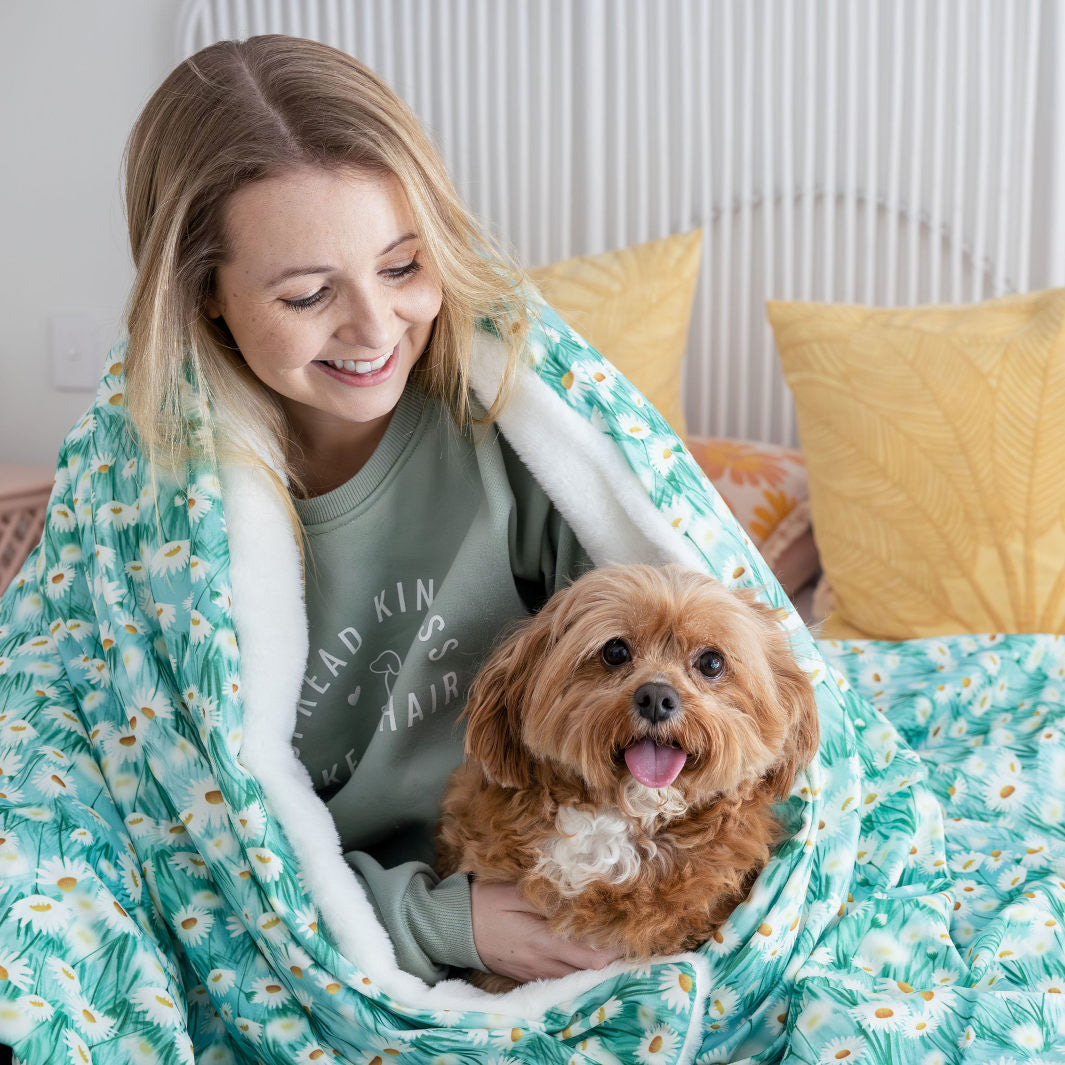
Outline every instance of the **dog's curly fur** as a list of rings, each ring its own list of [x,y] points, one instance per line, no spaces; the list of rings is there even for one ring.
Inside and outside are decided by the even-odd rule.
[[[552,931],[598,946],[616,948],[632,960],[690,949],[707,940],[748,892],[778,837],[772,804],[790,792],[795,774],[812,759],[818,744],[817,708],[810,682],[795,661],[776,615],[747,591],[732,591],[698,571],[672,566],[611,566],[593,570],[559,593],[501,644],[476,678],[467,701],[466,762],[450,780],[437,833],[437,868],[442,876],[462,869],[485,881],[512,882],[547,920]],[[631,773],[623,752],[649,738],[662,747],[680,747],[688,756],[673,782],[649,787]],[[665,685],[676,695],[676,709],[661,718],[639,709],[637,693],[648,684]],[[514,985],[507,978],[478,974],[481,985],[497,991]]]

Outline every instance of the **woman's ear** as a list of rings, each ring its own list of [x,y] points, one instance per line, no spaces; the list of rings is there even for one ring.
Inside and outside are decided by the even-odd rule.
[[[207,317],[211,319],[216,319],[222,316],[222,305],[214,296],[208,296],[204,303],[204,310]]]

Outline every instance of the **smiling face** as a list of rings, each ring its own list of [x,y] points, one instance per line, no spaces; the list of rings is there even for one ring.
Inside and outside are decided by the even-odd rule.
[[[381,437],[412,370],[426,348],[442,299],[441,285],[423,259],[421,241],[399,180],[389,173],[306,168],[291,171],[238,188],[227,203],[225,226],[230,255],[216,272],[215,291],[206,308],[209,316],[223,318],[252,373],[278,396],[311,462],[325,454],[345,456],[348,477],[364,463]]]

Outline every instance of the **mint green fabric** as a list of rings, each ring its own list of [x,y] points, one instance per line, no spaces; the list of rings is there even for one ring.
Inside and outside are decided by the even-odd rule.
[[[25,1062],[192,1062],[296,1062],[499,1063],[674,1062],[1049,1062],[1065,1058],[1065,861],[1062,857],[1065,757],[1062,733],[1065,640],[1009,635],[825,648],[830,666],[791,610],[782,621],[815,684],[823,729],[820,754],[781,810],[787,836],[741,906],[698,955],[600,973],[590,987],[526,1016],[489,1007],[436,1010],[420,995],[389,995],[335,945],[258,781],[241,766],[243,651],[234,637],[224,505],[215,471],[198,468],[156,492],[125,430],[119,351],[91,410],[63,445],[44,538],[0,603],[0,1035]],[[617,373],[544,308],[530,345],[543,383],[624,455],[673,529],[724,582],[761,588],[767,602],[787,608],[783,592],[666,424]]]
[[[589,558],[530,473],[496,432],[483,432],[475,447],[472,432],[461,433],[444,407],[408,386],[369,462],[350,481],[319,497],[294,501],[306,532],[309,563],[306,590],[310,651],[294,740],[313,783],[334,818],[347,859],[358,872],[391,939],[401,968],[432,984],[448,975],[448,968],[484,968],[474,945],[468,878],[461,874],[441,886],[432,870],[435,828],[441,798],[451,773],[462,762],[464,734],[459,721],[469,683],[501,631],[592,565]]]

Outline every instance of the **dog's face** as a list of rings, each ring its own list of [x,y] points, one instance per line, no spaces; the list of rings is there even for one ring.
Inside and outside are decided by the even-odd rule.
[[[467,705],[467,752],[482,762],[490,779],[506,787],[522,787],[532,782],[534,767],[583,784],[594,802],[615,802],[633,779],[650,789],[674,787],[688,806],[759,786],[782,798],[790,789],[795,773],[813,757],[818,741],[816,705],[810,683],[793,659],[785,636],[771,611],[748,593],[729,591],[713,579],[683,567],[618,566],[593,570],[562,591],[499,648],[475,680]]]

